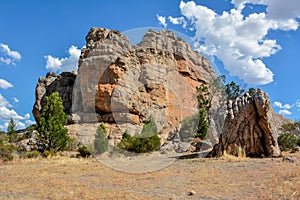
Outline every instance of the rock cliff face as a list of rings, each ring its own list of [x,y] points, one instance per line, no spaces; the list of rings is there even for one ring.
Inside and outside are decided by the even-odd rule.
[[[179,148],[181,152],[188,150],[190,144],[184,144],[176,137],[181,129],[181,124],[184,119],[197,113],[197,101],[194,89],[202,83],[208,83],[217,78],[207,59],[192,50],[191,46],[181,39],[175,36],[173,32],[164,30],[158,32],[150,30],[145,34],[141,42],[136,45],[131,45],[128,39],[120,32],[102,28],[92,28],[86,37],[86,48],[82,49],[77,72],[71,73],[67,72],[57,75],[48,73],[46,78],[40,78],[36,88],[36,100],[33,110],[34,117],[37,121],[45,103],[45,97],[53,92],[58,91],[63,100],[65,111],[70,116],[69,123],[76,123],[69,126],[70,133],[79,137],[84,144],[88,144],[92,142],[98,122],[104,122],[107,129],[110,144],[115,145],[120,141],[125,130],[129,131],[131,135],[141,131],[143,124],[149,117],[153,116],[158,128],[161,139],[164,144],[162,148],[166,151]],[[251,97],[248,93],[234,101],[229,101],[227,107],[218,105],[216,100],[210,113],[210,124],[209,141],[199,143],[196,149],[204,150],[217,143],[209,156],[221,156],[225,151],[229,154],[237,155],[240,147],[244,150],[247,156],[254,157],[263,157],[278,156],[280,152],[277,142],[278,130],[278,124],[267,94],[258,89]]]
[[[36,121],[38,121],[41,115],[42,110],[46,103],[46,99],[45,97],[56,91],[60,93],[59,94],[63,101],[64,109],[65,112],[70,115],[71,114],[72,102],[72,98],[73,86],[75,82],[77,72],[64,72],[63,74],[57,75],[53,73],[47,73],[46,78],[44,78],[40,77],[37,84],[36,88],[35,93],[36,100],[33,107],[33,115]]]
[[[251,96],[247,93],[234,101],[228,101],[227,112],[228,113],[224,123],[223,129],[219,139],[219,143],[215,146],[208,156],[211,157],[219,157],[225,153],[238,156],[241,150],[245,153],[247,157],[272,157],[281,155],[277,142],[278,132],[275,115],[267,94],[259,89]]]
[[[184,118],[197,113],[197,100],[195,96],[195,88],[202,83],[207,83],[215,78],[216,76],[207,59],[192,50],[191,46],[181,39],[175,36],[173,32],[165,30],[157,32],[149,30],[138,45],[131,45],[128,39],[120,32],[102,28],[92,28],[86,37],[86,48],[82,49],[76,79],[73,86],[61,84],[64,88],[59,88],[62,90],[74,88],[71,96],[65,94],[61,96],[67,96],[64,100],[66,112],[71,115],[71,120],[81,123],[87,123],[101,121],[105,122],[111,128],[109,137],[112,144],[119,142],[121,134],[127,129],[133,134],[141,130],[144,122],[152,115],[157,125],[162,142],[166,140],[170,132],[180,129],[181,122]],[[37,98],[33,112],[36,119],[39,117],[39,113],[43,106],[42,96],[53,91],[47,78],[39,81],[37,88]],[[47,77],[61,82],[65,78],[61,75],[57,78]]]

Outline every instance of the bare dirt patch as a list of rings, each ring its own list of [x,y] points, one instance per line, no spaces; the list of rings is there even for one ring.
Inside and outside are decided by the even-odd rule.
[[[174,200],[179,199],[293,199],[300,199],[300,153],[289,155],[295,162],[285,161],[281,158],[271,159],[233,159],[229,158],[217,159],[207,159],[199,158],[182,160],[178,160],[171,165],[167,167],[157,171],[146,173],[127,173],[116,171],[107,167],[94,159],[84,159],[61,157],[57,157],[49,159],[36,159],[18,160],[8,163],[0,163],[0,199],[170,199]],[[190,191],[194,191],[195,194],[189,195]]]

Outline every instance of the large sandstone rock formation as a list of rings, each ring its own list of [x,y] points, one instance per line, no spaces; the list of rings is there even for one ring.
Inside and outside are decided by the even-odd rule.
[[[189,144],[182,143],[178,137],[182,121],[187,117],[194,115],[197,111],[196,87],[203,83],[208,83],[217,78],[207,59],[192,50],[191,46],[181,39],[175,36],[173,32],[165,30],[157,32],[149,30],[138,45],[131,45],[127,37],[118,31],[101,28],[92,28],[86,37],[86,48],[82,49],[77,72],[58,75],[48,73],[46,78],[40,78],[36,88],[36,100],[33,110],[34,117],[37,121],[45,103],[45,97],[53,92],[58,91],[63,100],[65,111],[70,116],[69,123],[76,123],[68,126],[71,134],[78,136],[84,144],[92,143],[98,121],[104,122],[108,131],[110,144],[114,145],[120,141],[125,130],[128,130],[130,134],[134,134],[142,129],[143,124],[152,114],[158,127],[159,134],[164,144],[162,148],[166,151],[174,149],[185,151],[189,149]],[[207,149],[211,145],[217,144],[209,156],[220,156],[225,152],[236,155],[240,146],[244,149],[247,155],[252,157],[273,156],[280,154],[277,143],[278,125],[267,95],[259,90],[252,97],[246,95],[234,101],[229,101],[227,108],[218,104],[218,97],[215,101],[210,113],[210,126],[209,139],[205,143],[201,142],[198,149],[203,150],[202,145]]]
[[[237,156],[242,150],[246,155],[248,157],[268,157],[279,156],[281,153],[277,143],[278,131],[276,121],[277,120],[267,94],[259,89],[251,96],[247,93],[234,101],[228,101],[228,113],[224,123],[223,129],[219,139],[219,143],[215,146],[208,156],[211,157],[219,157],[225,153]]]
[[[86,48],[82,49],[81,55],[79,60],[78,73],[73,88],[72,101],[68,98],[63,99],[64,103],[68,105],[65,109],[70,116],[72,120],[81,123],[88,123],[102,121],[109,127],[109,137],[113,145],[120,141],[120,137],[125,130],[129,130],[132,134],[141,130],[144,122],[152,115],[156,121],[162,141],[167,140],[169,133],[180,129],[182,119],[197,113],[197,100],[195,94],[195,88],[202,83],[207,83],[216,77],[215,73],[211,67],[208,60],[192,50],[191,46],[180,38],[176,37],[173,32],[165,30],[157,32],[150,30],[145,34],[141,42],[136,45],[131,45],[128,39],[120,32],[102,28],[92,28],[86,37]],[[33,112],[36,119],[38,119],[43,103],[42,99],[44,94],[53,92],[52,90],[48,92],[49,84],[44,79],[39,82],[37,89],[37,98]],[[59,76],[61,81],[64,78]],[[46,88],[46,92],[42,88]],[[64,96],[70,95],[60,94]]]

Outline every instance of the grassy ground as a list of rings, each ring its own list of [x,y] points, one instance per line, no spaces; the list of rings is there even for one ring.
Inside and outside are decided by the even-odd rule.
[[[179,199],[293,199],[300,199],[300,153],[291,155],[295,162],[293,163],[285,161],[281,158],[273,159],[234,159],[230,158],[216,159],[203,159],[199,158],[195,159],[179,160],[169,166],[158,171],[148,173],[136,174],[119,172],[109,168],[93,159],[83,159],[63,157],[57,157],[49,159],[38,159],[16,160],[12,162],[0,164],[0,199],[139,199],[170,199],[174,200]],[[196,195],[188,196],[191,190],[195,191]]]

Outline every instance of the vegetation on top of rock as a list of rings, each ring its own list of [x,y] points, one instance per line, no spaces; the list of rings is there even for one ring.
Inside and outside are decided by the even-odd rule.
[[[126,130],[124,133],[121,141],[117,146],[118,148],[126,150],[130,152],[141,153],[152,152],[157,150],[160,146],[160,139],[158,135],[157,134],[157,127],[153,117],[151,115],[150,118],[146,121],[140,134],[136,134],[135,136],[131,136]]]
[[[231,82],[225,85],[225,95],[227,100],[233,100],[241,96],[245,91],[245,90],[241,88],[242,87],[233,81],[231,81]]]
[[[67,129],[64,127],[67,122],[67,116],[64,111],[62,100],[59,96],[58,92],[53,92],[49,97],[45,97],[47,102],[45,106],[40,119],[37,124],[37,128],[38,134],[37,132],[39,150],[42,152],[47,151],[52,152],[62,151],[66,149],[68,144],[69,137],[67,133]]]

